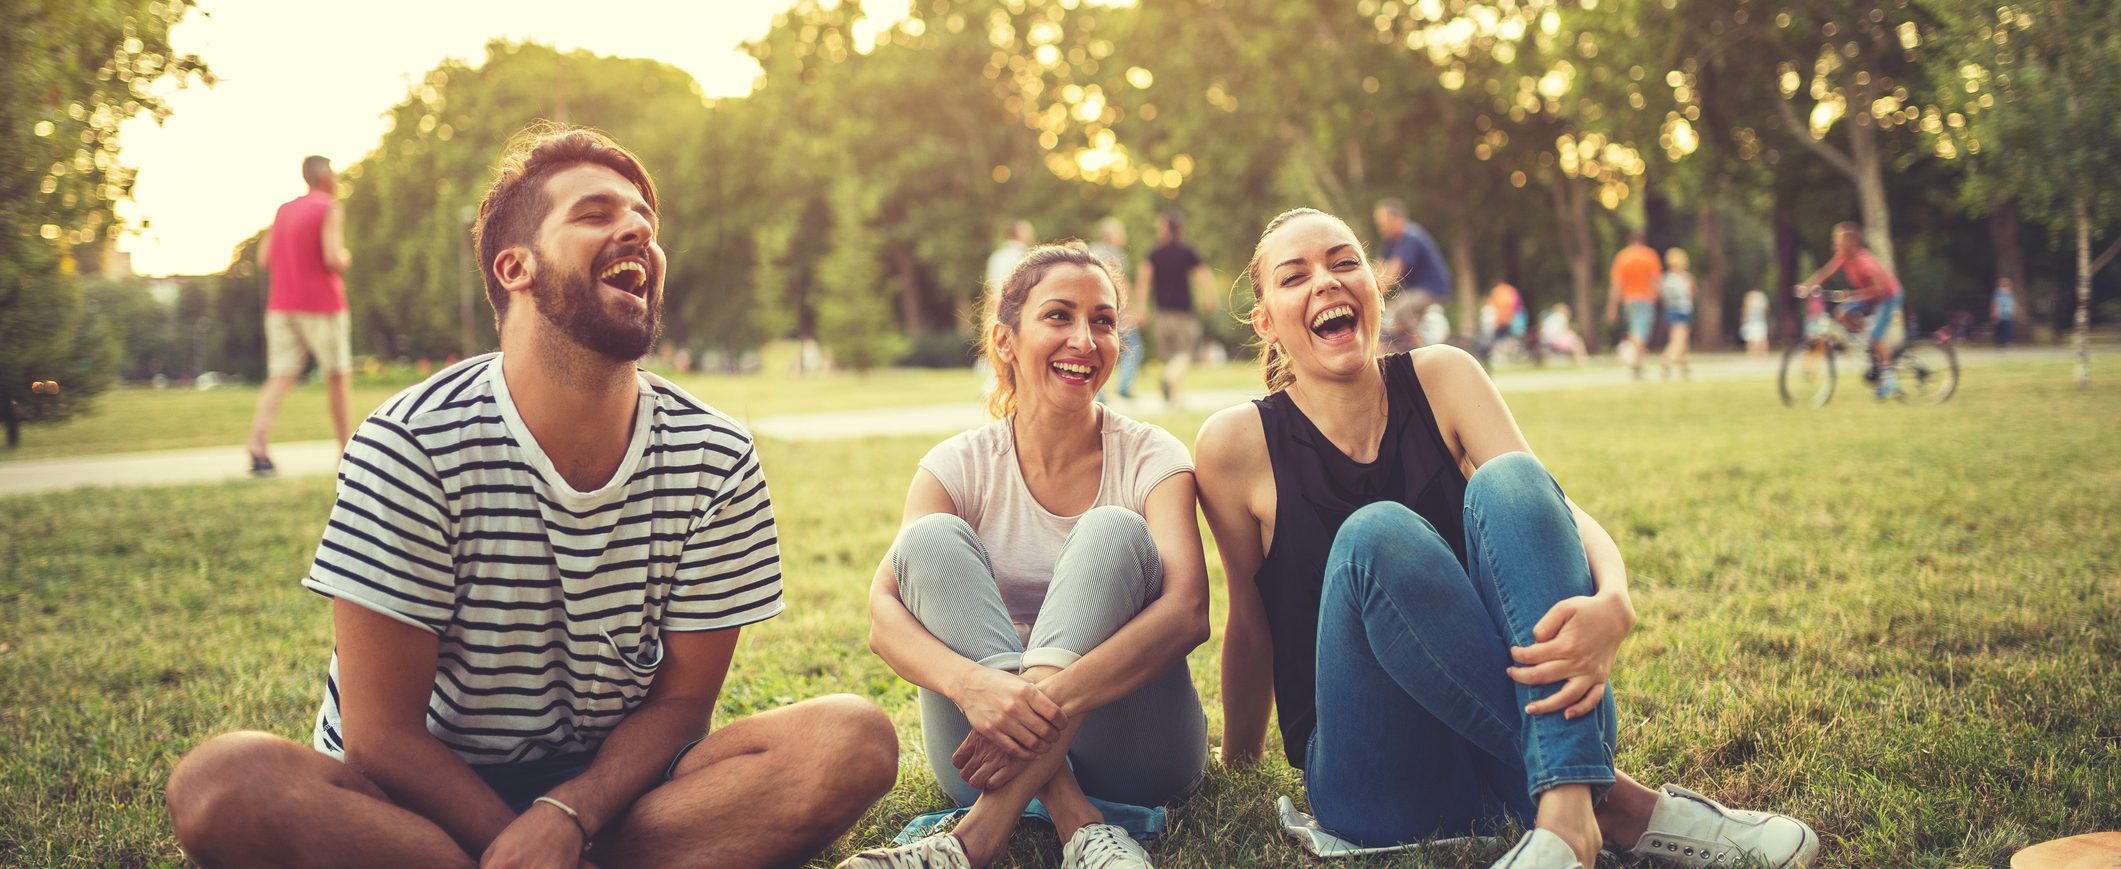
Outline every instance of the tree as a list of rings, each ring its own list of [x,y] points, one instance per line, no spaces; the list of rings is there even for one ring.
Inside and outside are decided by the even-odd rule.
[[[2000,5],[1959,0],[1922,0],[1941,24],[1926,47],[1937,58],[1933,95],[1946,114],[1926,125],[1945,155],[1964,158],[1969,167],[1961,189],[1966,200],[1982,209],[2014,206],[2028,218],[2075,238],[2076,294],[2073,335],[2080,388],[2089,388],[2088,332],[2093,275],[2121,254],[2121,237],[2094,256],[2093,239],[2121,217],[2121,193],[2105,182],[2121,162],[2121,72],[2112,61],[2121,50],[2121,7],[2045,2]]]
[[[1785,133],[1840,172],[1855,187],[1867,245],[1889,270],[1897,268],[1884,169],[1907,136],[1889,136],[1892,130],[1910,131],[1924,117],[1907,88],[1920,73],[1909,57],[1927,23],[1908,0],[1809,0],[1749,16],[1740,33],[1778,52],[1778,76],[1758,86],[1773,86],[1782,98],[1773,102]],[[1838,126],[1843,130],[1847,145],[1837,149],[1826,138]]]
[[[106,329],[87,318],[75,265],[95,262],[103,244],[121,230],[112,208],[131,191],[132,173],[117,160],[119,124],[143,112],[166,118],[168,107],[152,96],[152,84],[166,77],[182,83],[212,80],[197,57],[173,55],[167,42],[170,29],[191,9],[191,1],[155,2],[148,0],[24,0],[8,5],[8,26],[0,29],[0,414],[9,447],[17,445],[22,423],[60,418],[82,408],[107,381],[115,359]],[[37,380],[59,380],[60,395],[38,395],[29,388]]]
[[[347,273],[349,307],[357,330],[357,343],[383,355],[434,357],[484,351],[497,342],[474,258],[468,254],[469,217],[491,180],[493,164],[512,138],[534,121],[546,119],[602,129],[637,154],[657,176],[685,165],[697,132],[708,127],[709,107],[690,77],[668,65],[646,60],[601,57],[580,51],[563,53],[546,46],[495,41],[481,66],[451,60],[429,72],[389,114],[392,125],[377,149],[347,170],[347,242],[354,259]],[[711,250],[718,242],[699,233],[698,226],[732,227],[708,218],[725,205],[701,195],[695,175],[663,198],[661,219],[673,260],[666,290],[697,315],[715,273],[701,270],[694,245]],[[471,296],[468,319],[462,301]]]

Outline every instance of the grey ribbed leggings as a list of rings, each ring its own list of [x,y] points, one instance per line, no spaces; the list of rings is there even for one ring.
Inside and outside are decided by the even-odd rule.
[[[984,667],[1015,671],[1028,666],[1068,666],[1117,632],[1161,593],[1162,566],[1144,519],[1121,507],[1103,506],[1086,512],[1064,543],[1045,598],[1027,640],[1020,638],[1001,599],[986,549],[972,528],[958,516],[945,513],[928,515],[906,526],[895,545],[893,559],[901,600],[916,619],[949,648]],[[1090,713],[1069,749],[1069,762],[1085,794],[1109,801],[1154,806],[1186,796],[1202,782],[1207,759],[1206,720],[1183,659],[1137,691]],[[945,695],[920,690],[924,749],[938,781],[959,805],[970,805],[980,792],[963,781],[949,759],[972,728],[963,714]]]

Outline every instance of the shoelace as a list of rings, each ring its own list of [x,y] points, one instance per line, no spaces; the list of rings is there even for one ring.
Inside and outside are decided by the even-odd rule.
[[[875,856],[883,857],[888,869],[933,869],[937,867],[952,867],[969,865],[952,852],[924,840],[921,847],[896,848],[883,851]]]
[[[1083,865],[1090,867],[1108,866],[1139,859],[1117,838],[1125,834],[1108,825],[1099,825],[1088,829],[1083,848]]]

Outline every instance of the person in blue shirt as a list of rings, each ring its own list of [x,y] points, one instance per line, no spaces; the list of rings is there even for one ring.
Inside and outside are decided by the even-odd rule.
[[[1389,297],[1394,287],[1400,291],[1392,303],[1390,324],[1386,326],[1387,333],[1400,332],[1411,337],[1423,313],[1432,304],[1448,303],[1452,295],[1451,273],[1433,238],[1418,224],[1409,220],[1406,204],[1397,198],[1384,198],[1375,205],[1373,216],[1381,237],[1379,246],[1382,262],[1377,269],[1380,284]]]

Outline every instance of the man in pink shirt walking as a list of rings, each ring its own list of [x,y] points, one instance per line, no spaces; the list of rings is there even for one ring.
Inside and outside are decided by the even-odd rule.
[[[326,157],[310,156],[303,161],[302,171],[309,193],[281,206],[259,250],[258,267],[271,275],[265,326],[268,361],[267,374],[247,446],[254,475],[270,475],[275,469],[267,454],[270,430],[284,396],[294,385],[312,356],[327,379],[330,410],[338,443],[342,446],[352,436],[350,382],[351,360],[349,318],[341,275],[351,260],[343,241],[344,209],[335,199],[336,178]]]

